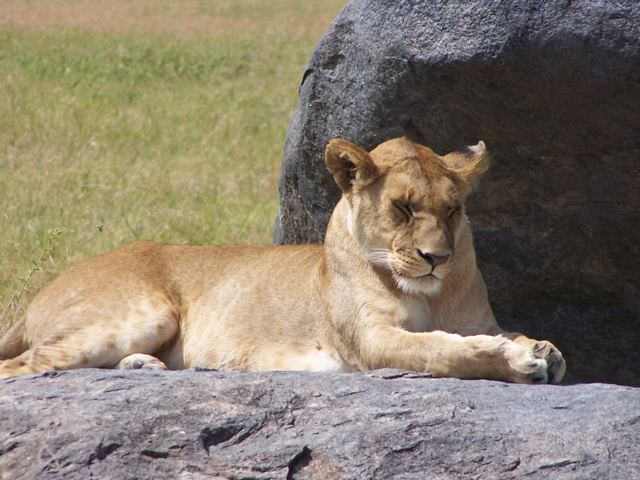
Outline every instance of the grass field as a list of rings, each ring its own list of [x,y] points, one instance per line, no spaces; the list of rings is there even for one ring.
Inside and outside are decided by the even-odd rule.
[[[346,0],[135,0],[3,0],[0,4],[0,290],[0,333],[44,282],[80,260],[141,238],[170,243],[238,243],[269,244],[278,207],[277,185],[283,144],[288,123],[297,103],[297,91],[306,63],[319,39]]]

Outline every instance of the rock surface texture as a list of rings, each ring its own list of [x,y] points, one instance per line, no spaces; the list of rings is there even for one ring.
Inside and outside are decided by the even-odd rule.
[[[612,2],[551,0],[489,1],[485,0],[419,1],[350,0],[317,46],[302,80],[299,105],[287,135],[280,186],[281,204],[274,243],[322,242],[328,217],[340,194],[323,165],[323,151],[330,138],[343,137],[369,149],[390,138],[405,135],[443,154],[484,139],[493,155],[493,166],[468,204],[479,260],[499,323],[506,329],[553,341],[568,358],[568,381],[601,381],[640,386],[640,3],[634,0]]]
[[[496,382],[438,379],[392,369],[362,374],[315,374],[292,372],[253,373],[194,371],[166,372],[79,370],[60,373],[23,376],[0,382],[0,479],[60,478],[175,479],[437,479],[623,479],[640,478],[640,389],[610,385],[526,386]]]

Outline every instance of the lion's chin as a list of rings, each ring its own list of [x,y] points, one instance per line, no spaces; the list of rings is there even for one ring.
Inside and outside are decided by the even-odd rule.
[[[434,295],[438,293],[442,285],[442,280],[431,274],[419,277],[410,277],[394,273],[394,278],[399,289],[404,293],[408,295]]]

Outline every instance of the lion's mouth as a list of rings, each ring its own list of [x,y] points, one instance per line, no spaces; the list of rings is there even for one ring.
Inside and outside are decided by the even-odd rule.
[[[432,272],[427,273],[425,274],[419,275],[413,278],[421,278],[430,277],[437,278],[432,271]]]
[[[433,294],[439,290],[442,284],[442,279],[433,274],[433,272],[420,275],[409,275],[405,273],[394,271],[394,279],[399,289],[406,294],[418,295]]]
[[[432,278],[435,279],[439,279],[434,273],[433,271],[425,274],[413,275],[406,274],[397,270],[393,270],[393,273],[398,276],[404,278],[417,280],[422,279]]]

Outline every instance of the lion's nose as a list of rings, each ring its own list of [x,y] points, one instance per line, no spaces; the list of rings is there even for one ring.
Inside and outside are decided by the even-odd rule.
[[[449,258],[450,254],[442,255],[436,255],[429,253],[422,252],[421,250],[418,250],[419,255],[425,260],[434,268],[446,261]]]

